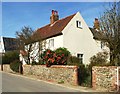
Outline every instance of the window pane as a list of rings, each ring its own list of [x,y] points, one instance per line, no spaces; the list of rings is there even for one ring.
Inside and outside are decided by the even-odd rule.
[[[54,47],[54,39],[50,39],[49,42],[49,47]]]

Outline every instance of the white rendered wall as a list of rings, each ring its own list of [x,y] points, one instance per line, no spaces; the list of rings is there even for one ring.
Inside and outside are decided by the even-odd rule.
[[[77,56],[77,53],[83,54],[83,62],[84,64],[88,64],[90,59],[90,57],[91,57],[97,53],[101,51],[102,51],[100,46],[99,43],[96,42],[93,38],[93,36],[87,25],[82,17],[79,12],[72,18],[72,19],[66,27],[62,32],[63,32],[63,46],[67,48],[68,48],[68,49],[71,53],[72,55]],[[77,20],[82,22],[82,30],[81,28],[77,28],[76,23]]]
[[[54,50],[60,47],[63,47],[63,35],[59,35],[60,36],[52,37],[52,38],[47,39],[44,41],[45,42],[45,47],[43,46],[43,52],[45,49],[51,49],[51,50]],[[39,62],[39,55],[40,55],[40,52],[39,52],[39,42],[36,42],[32,44],[32,49],[30,53],[30,57],[31,57],[31,63],[32,63],[33,57],[36,62]],[[49,46],[49,40],[54,39],[54,47],[51,47]],[[23,64],[25,64],[25,61],[22,56],[20,56],[21,60],[23,60]],[[25,46],[25,50],[27,51],[29,47],[29,45],[27,45]],[[43,44],[44,45],[44,44]]]
[[[46,40],[46,49],[49,49],[54,50],[60,47],[63,47],[63,35],[58,35],[60,36],[53,37]],[[50,39],[54,39],[54,47],[50,47],[49,44],[49,40],[52,40]]]
[[[54,50],[60,47],[64,47],[68,49],[71,53],[73,56],[77,56],[77,54],[83,54],[83,62],[84,64],[88,64],[90,59],[90,57],[91,57],[97,53],[103,51],[103,49],[101,49],[100,41],[97,41],[93,39],[93,36],[90,30],[82,17],[79,12],[71,19],[71,20],[67,25],[62,32],[64,34],[62,35],[61,35],[44,40],[46,41],[46,45],[45,45],[44,49],[49,49]],[[33,52],[31,52],[31,57],[33,57],[37,54],[38,50],[38,43],[36,43],[33,47]],[[76,21],[81,21],[82,23],[82,28],[77,28],[76,23]],[[52,40],[50,39],[54,39],[54,47],[50,47],[49,44],[49,40]],[[37,61],[38,57],[37,56],[35,60]]]

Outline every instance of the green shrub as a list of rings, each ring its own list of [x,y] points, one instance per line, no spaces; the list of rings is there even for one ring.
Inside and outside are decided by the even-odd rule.
[[[19,68],[20,62],[19,60],[14,60],[14,61],[10,63],[10,68],[15,72],[19,72]]]
[[[63,53],[65,57],[68,57],[70,54],[71,53],[67,50],[68,49],[63,47],[62,49],[61,47],[57,49],[56,48],[55,53],[58,55],[62,55]]]
[[[108,64],[108,59],[107,61],[108,57],[108,53],[106,52],[100,52],[90,58],[90,64],[93,66],[106,65]]]
[[[110,64],[110,62],[109,64],[107,60],[108,58],[108,53],[106,52],[100,52],[90,58],[90,64],[85,66],[83,66],[83,65],[79,67],[79,71],[80,77],[79,75],[80,85],[84,86],[88,86],[91,87],[92,81],[92,67],[95,66],[109,66]]]
[[[85,66],[85,65],[81,63],[79,58],[75,56],[71,56],[68,58],[67,65],[73,65],[78,66],[78,81],[79,85],[84,86],[90,87],[91,85],[91,71],[90,71],[88,66]]]
[[[60,80],[59,79],[58,84],[63,84],[64,82],[64,80]]]
[[[17,59],[18,61],[19,57],[19,52],[17,51],[9,51],[11,52],[6,52],[2,57],[2,63],[5,64],[9,64],[15,60]]]
[[[42,65],[43,62],[39,61],[39,62],[34,61],[33,60],[31,65]]]
[[[74,65],[79,66],[81,64],[83,63],[80,63],[80,59],[78,57],[74,56],[69,56],[67,61],[67,65]]]
[[[90,63],[91,64],[87,65],[89,71],[92,71],[92,67],[95,66],[111,66],[110,62],[108,60],[108,55],[109,57],[108,52],[99,52],[95,55],[93,55],[90,59]]]
[[[83,86],[90,86],[91,85],[91,81],[89,80],[92,80],[88,78],[91,78],[91,73],[88,68],[88,67],[83,64],[81,64],[77,67],[79,67],[78,70],[78,74],[79,84]],[[85,83],[89,81],[90,81],[90,83]]]
[[[67,63],[67,59],[70,54],[70,52],[65,48],[60,48],[56,49],[55,51],[53,51],[49,49],[46,50],[46,52],[45,50],[41,56],[43,63],[41,64],[46,64],[47,67],[50,67],[52,65],[66,65]]]

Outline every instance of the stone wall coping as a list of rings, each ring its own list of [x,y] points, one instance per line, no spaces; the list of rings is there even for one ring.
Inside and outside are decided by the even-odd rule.
[[[78,68],[78,66],[65,65],[53,65],[50,67],[47,68]],[[28,64],[22,66],[41,66],[46,67],[46,65],[26,65]]]
[[[30,65],[24,64],[26,65],[21,65],[24,66],[47,66],[45,65]]]
[[[79,68],[77,66],[73,66],[65,65],[52,65],[51,68]]]
[[[115,68],[119,67],[120,68],[119,66],[94,66],[91,68]]]

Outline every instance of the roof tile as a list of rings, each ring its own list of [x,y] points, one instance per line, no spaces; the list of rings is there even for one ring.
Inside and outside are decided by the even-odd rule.
[[[43,27],[36,29],[38,30],[34,33],[37,33],[38,36],[39,34],[42,39],[46,39],[51,37],[56,36],[60,34],[62,34],[62,32],[61,32],[66,26],[69,22],[75,15],[74,13],[73,15],[71,15],[67,17],[56,21],[52,24],[49,24]]]

